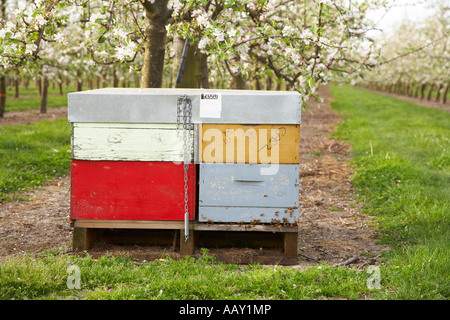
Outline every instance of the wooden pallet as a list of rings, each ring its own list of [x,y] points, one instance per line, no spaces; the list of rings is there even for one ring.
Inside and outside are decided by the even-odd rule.
[[[193,254],[196,243],[197,234],[206,233],[232,233],[233,237],[245,238],[250,233],[266,233],[280,234],[282,238],[282,246],[284,257],[297,257],[297,246],[298,232],[297,227],[276,225],[278,226],[258,224],[259,225],[241,224],[213,224],[201,223],[194,221],[190,221],[189,239],[185,241],[184,221],[158,221],[136,220],[103,220],[77,219],[72,221],[74,229],[73,236],[73,248],[75,252],[80,252],[89,249],[98,239],[101,230],[108,229],[142,229],[165,230],[179,230],[179,240],[180,254],[185,256]],[[215,237],[220,239],[221,237]]]

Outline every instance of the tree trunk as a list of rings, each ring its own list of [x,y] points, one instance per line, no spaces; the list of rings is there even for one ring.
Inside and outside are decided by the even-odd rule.
[[[167,87],[169,88],[173,88],[174,87],[174,83],[173,72],[171,72],[169,76],[169,82]]]
[[[413,83],[409,82],[407,84],[407,89],[406,87],[407,93],[406,91],[407,96],[411,97],[412,95],[413,97]]]
[[[27,91],[29,86],[29,82],[30,80],[29,76],[26,76],[24,79],[24,87],[25,91]]]
[[[6,105],[6,78],[5,76],[1,76],[0,79],[0,118],[3,118],[4,116],[5,109]]]
[[[83,83],[82,78],[82,74],[80,70],[77,70],[76,77],[76,91],[82,91],[82,85]]]
[[[58,79],[59,94],[62,96],[64,94],[63,91],[63,80],[61,74]]]
[[[106,73],[104,71],[103,74],[101,76],[101,84],[102,88],[106,88],[108,86],[107,81]]]
[[[421,86],[420,93],[420,99],[423,100],[424,96],[425,89],[426,85],[424,82]]]
[[[237,73],[232,75],[232,87],[233,89],[237,89],[242,90],[240,89],[245,89],[245,82],[242,76],[242,73],[240,72]]]
[[[398,81],[396,85],[395,93],[399,94],[400,93],[402,84],[401,81]]]
[[[119,87],[119,78],[117,77],[117,73],[114,67],[112,71],[113,77],[113,87],[115,88]]]
[[[166,30],[165,26],[170,14],[168,8],[168,0],[158,0],[152,3],[148,0],[142,3],[146,11],[145,24],[144,51],[144,60],[142,70],[142,75],[141,88],[160,88],[162,85],[162,81],[164,62],[164,58],[166,46]]]
[[[416,85],[414,94],[413,95],[414,98],[418,98],[420,85]]]
[[[261,90],[261,86],[258,78],[254,78],[253,81],[253,90]]]
[[[176,35],[173,40],[173,44],[174,56],[173,61],[172,78],[176,81],[178,74],[182,58],[183,50],[185,41],[183,40],[181,36],[177,35]],[[176,87],[176,82],[174,82],[172,87]]]
[[[442,89],[443,85],[444,84],[440,83],[438,88],[437,91],[436,95],[435,102],[439,102],[440,96],[440,92]]]
[[[38,87],[39,95],[40,96],[42,96],[42,89],[41,80],[42,79],[38,78],[36,80],[36,86]]]
[[[41,94],[40,109],[40,113],[46,113],[47,111],[47,103],[48,85],[48,78],[45,76],[44,75],[41,79],[41,90],[42,96]]]
[[[282,80],[281,79],[277,81],[275,86],[275,90],[278,91],[282,90],[281,89]]]
[[[184,68],[182,76],[180,83],[176,83],[177,88],[200,88],[201,72],[201,55],[197,47],[197,43],[190,43],[188,49],[185,62],[184,64]],[[177,70],[178,73],[178,67]]]
[[[427,98],[428,101],[430,101],[432,92],[434,88],[434,83],[432,83],[429,90]]]
[[[447,95],[449,90],[450,82],[448,83],[447,83],[446,87],[443,93],[442,103],[445,104],[446,104],[447,100]]]
[[[272,80],[270,76],[268,75],[266,75],[265,80],[264,90],[271,90],[272,84]]]
[[[19,88],[20,80],[21,79],[17,78],[14,80],[15,90],[14,98],[17,98],[15,99],[19,98]]]
[[[200,87],[202,88],[209,89],[210,87],[209,80],[209,76],[208,59],[208,55],[206,54],[201,53],[201,64],[200,83]]]

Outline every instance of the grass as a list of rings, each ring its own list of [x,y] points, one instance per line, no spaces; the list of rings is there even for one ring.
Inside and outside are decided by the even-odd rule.
[[[7,93],[7,97],[5,109],[6,112],[14,111],[29,110],[34,109],[39,110],[40,103],[40,99],[37,87],[33,86],[29,86],[26,91],[23,87],[20,87],[20,95],[24,96],[26,97],[13,98],[14,93],[12,88],[8,88]],[[56,108],[60,107],[67,106],[67,94],[65,93],[76,91],[72,88],[66,88],[64,95],[59,95],[58,89],[54,89],[50,86],[48,90],[47,108]]]
[[[379,224],[383,242],[395,248],[385,255],[388,262],[381,271],[384,282],[390,289],[379,291],[379,298],[402,299],[449,299],[449,260],[450,230],[449,226],[450,204],[450,159],[449,155],[450,143],[450,115],[444,111],[430,109],[392,98],[379,95],[355,88],[333,86],[331,92],[336,101],[332,103],[332,108],[342,114],[345,121],[340,125],[336,135],[351,142],[354,153],[354,167],[356,172],[353,178],[353,182],[359,193],[359,199],[364,205],[364,211],[375,217]]]
[[[26,110],[30,110],[32,109],[39,110],[40,102],[40,97],[25,97],[27,98],[11,99],[6,100],[5,112],[17,111]],[[48,96],[47,101],[47,108],[56,108],[60,107],[67,106],[67,95],[62,96],[56,95],[54,96]]]
[[[0,201],[11,200],[15,199],[17,192],[41,185],[53,178],[68,174],[70,166],[70,126],[65,119],[52,122],[40,122],[29,125],[5,126],[0,126]],[[40,97],[25,97],[16,99],[12,98],[13,92],[11,87],[7,92],[6,111],[17,111],[35,109],[39,109]],[[49,94],[46,108],[53,108],[67,106],[67,95],[60,96],[57,89],[49,88]],[[38,87],[30,86],[27,90],[20,88],[20,95],[38,95]],[[74,91],[73,88],[67,88],[68,92]]]
[[[25,90],[25,87],[21,85],[19,87],[19,99],[23,96],[39,96],[39,89],[38,87],[34,85],[29,85]],[[48,95],[59,95],[59,89],[56,85],[54,88],[51,84],[48,88]],[[14,96],[15,88],[11,86],[12,87],[7,87],[6,93],[9,100],[10,99],[14,99],[13,96]],[[64,86],[63,91],[64,95],[70,92],[74,92],[75,88],[72,86],[66,87],[68,86]]]
[[[9,126],[0,126],[0,200],[2,201],[15,199],[17,192],[41,185],[53,178],[68,174],[70,167],[70,126],[66,119],[54,121],[45,121],[27,125]]]
[[[199,259],[185,258],[180,260],[166,259],[138,263],[124,256],[103,256],[95,260],[91,256],[80,257],[61,255],[49,255],[38,258],[23,257],[15,257],[0,265],[0,299],[70,299],[107,300],[217,300],[221,299],[238,300],[266,300],[270,299],[281,300],[322,299],[335,297],[356,299],[369,291],[366,286],[367,274],[344,268],[330,268],[319,266],[302,271],[287,267],[252,265],[242,266],[218,262],[205,251]],[[79,288],[75,287],[75,277],[79,275]],[[73,265],[78,269],[68,269]]]

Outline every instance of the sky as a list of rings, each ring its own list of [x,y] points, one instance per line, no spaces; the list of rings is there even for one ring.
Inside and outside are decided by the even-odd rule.
[[[400,25],[402,20],[407,19],[420,22],[422,20],[433,12],[429,7],[431,1],[421,0],[389,0],[393,5],[385,15],[385,10],[370,11],[369,16],[375,23],[381,19],[377,26],[385,32],[389,32],[393,28]],[[381,33],[377,31],[370,31],[370,36],[377,37],[381,35]],[[443,0],[444,2],[449,1],[450,6],[450,0]]]

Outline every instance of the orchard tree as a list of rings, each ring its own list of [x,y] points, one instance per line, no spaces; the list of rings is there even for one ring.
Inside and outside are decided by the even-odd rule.
[[[45,76],[47,69],[45,66],[47,60],[41,57],[49,54],[47,44],[52,38],[60,24],[60,19],[55,16],[54,13],[58,5],[55,1],[43,1],[39,0],[29,3],[25,1],[9,2],[2,0],[0,27],[0,66],[0,118],[4,114],[6,93],[5,86],[5,75],[11,72],[23,71],[22,67],[26,66],[32,73],[44,73],[44,83],[46,83]],[[41,104],[41,110],[45,112],[45,108],[42,103],[46,104],[45,99]]]
[[[173,16],[176,21],[170,26],[169,31],[198,42],[198,48],[210,58],[212,68],[229,71],[235,88],[242,88],[244,83],[242,77],[265,80],[275,78],[276,82],[285,82],[287,90],[296,90],[302,93],[305,98],[315,93],[319,85],[328,83],[333,77],[347,78],[377,63],[378,53],[371,42],[365,39],[365,34],[372,26],[365,18],[366,11],[382,5],[378,1],[353,3],[346,1],[267,1],[196,1],[180,1],[183,5],[174,10]],[[218,70],[215,74],[224,74]]]
[[[130,72],[141,72],[141,87],[162,87],[164,74],[170,74],[174,86],[184,47],[188,48],[183,80],[178,86],[209,87],[209,76],[216,82],[232,81],[235,88],[243,88],[248,80],[257,82],[264,79],[267,89],[270,83],[284,83],[287,90],[298,90],[306,98],[316,93],[318,86],[338,77],[346,79],[375,64],[378,57],[371,42],[366,40],[365,33],[371,27],[365,19],[366,10],[381,6],[384,1],[378,0],[352,2],[347,0],[298,1],[288,0],[115,0],[109,1],[89,0],[18,0],[17,6],[6,6],[7,15],[3,15],[0,25],[0,62],[3,66],[3,73],[18,69],[26,63],[39,67],[43,65],[56,65],[49,54],[49,48],[56,48],[72,58],[64,65],[78,68],[78,77],[87,70],[88,61],[101,65],[125,64]]]
[[[436,92],[435,100],[439,101],[441,96],[444,103],[449,89],[450,77],[450,50],[450,7],[443,1],[437,1],[434,7],[434,14],[422,21],[406,21],[396,29],[376,42],[383,54],[379,66],[363,74],[358,83],[362,85],[367,85],[375,89],[431,100],[431,92]]]

